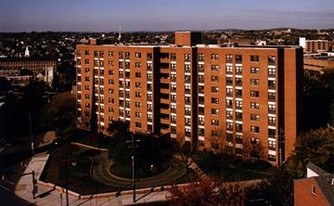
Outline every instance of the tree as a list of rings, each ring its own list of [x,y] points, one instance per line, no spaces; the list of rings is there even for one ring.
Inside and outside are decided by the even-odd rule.
[[[247,201],[248,193],[256,187],[256,184],[248,186],[243,186],[238,183],[223,183],[220,181],[214,181],[209,178],[202,178],[191,182],[185,186],[172,185],[169,191],[171,194],[168,198],[173,206],[214,206],[218,205],[225,206],[235,205],[236,206],[240,205],[245,205],[246,201]]]
[[[322,128],[314,130],[300,134],[297,140],[295,149],[294,153],[291,158],[287,161],[289,171],[294,178],[300,178],[305,176],[306,172],[306,164],[310,161],[319,166],[325,169],[329,169],[329,172],[333,171],[334,161],[334,131],[333,127],[325,127],[327,128]]]
[[[43,120],[48,123],[48,126],[53,127],[51,126],[60,127],[64,127],[69,124],[69,122],[73,121],[73,119],[76,114],[76,104],[75,97],[73,94],[69,93],[60,93],[52,99],[50,103],[45,106],[43,110]]]

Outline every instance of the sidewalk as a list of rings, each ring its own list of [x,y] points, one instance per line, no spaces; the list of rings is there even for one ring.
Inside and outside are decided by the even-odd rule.
[[[15,188],[15,194],[20,197],[36,205],[66,205],[66,190],[52,184],[39,181],[40,176],[46,163],[48,156],[46,153],[42,153],[33,157],[29,163],[26,167],[24,174],[20,179],[18,183]],[[69,191],[68,199],[69,205],[77,205],[88,206],[95,205],[113,206],[126,205],[133,205],[133,195],[132,191],[124,191],[120,196],[116,197],[114,193],[103,194],[99,194],[95,196],[81,196],[73,192]],[[141,190],[140,194],[136,194],[136,204],[143,203],[161,201],[165,200],[169,193],[168,191],[156,191],[152,192]],[[37,192],[33,198],[33,181],[32,172],[34,171],[37,182]]]

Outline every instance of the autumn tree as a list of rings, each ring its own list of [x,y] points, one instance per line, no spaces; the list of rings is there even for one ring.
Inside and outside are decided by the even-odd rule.
[[[218,205],[225,206],[229,206],[233,205],[236,206],[240,206],[244,205],[247,201],[246,197],[247,197],[249,192],[257,185],[244,186],[239,183],[223,183],[220,181],[214,181],[209,178],[202,178],[192,182],[184,186],[172,185],[169,191],[171,194],[168,198],[171,204],[175,206],[214,206]]]

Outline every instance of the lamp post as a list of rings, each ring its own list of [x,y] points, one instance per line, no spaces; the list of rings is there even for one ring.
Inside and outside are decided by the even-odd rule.
[[[134,137],[133,133],[130,133],[131,139],[131,141],[126,141],[127,143],[131,143],[132,154],[131,159],[132,163],[131,161],[132,171],[132,180],[133,196],[133,202],[136,202],[136,192],[135,171],[135,152],[136,142],[138,142],[141,140],[135,140]]]

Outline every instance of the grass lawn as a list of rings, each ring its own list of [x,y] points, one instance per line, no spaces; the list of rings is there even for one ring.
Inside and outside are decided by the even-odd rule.
[[[211,175],[223,180],[224,181],[239,181],[259,179],[264,179],[269,175],[272,168],[270,164],[264,161],[253,161],[255,162],[228,157],[228,158],[219,155],[207,153],[200,153],[195,155],[194,159],[202,170],[209,175]]]

